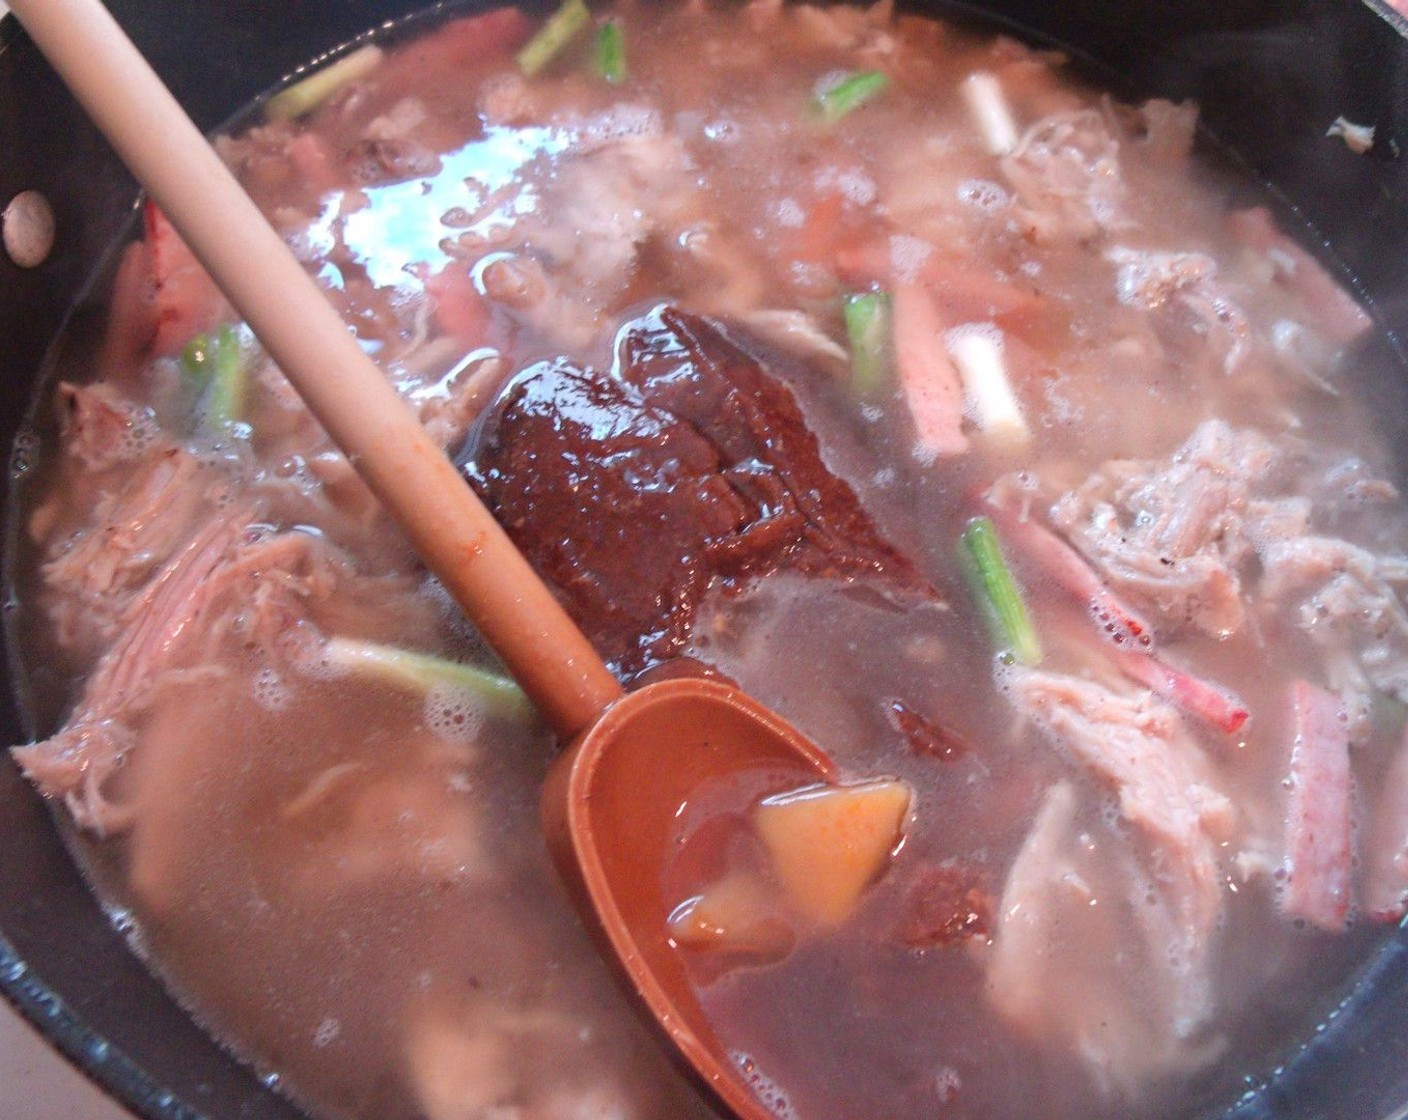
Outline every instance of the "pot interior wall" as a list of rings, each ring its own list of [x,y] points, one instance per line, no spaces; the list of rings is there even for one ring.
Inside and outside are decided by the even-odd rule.
[[[1127,93],[1197,99],[1212,132],[1297,207],[1374,301],[1389,333],[1359,357],[1371,377],[1390,439],[1408,449],[1408,379],[1401,342],[1408,336],[1408,181],[1400,153],[1408,141],[1408,50],[1399,16],[1349,0],[1123,0],[1118,4],[1051,4],[1046,0],[1007,0],[998,4],[945,6],[963,18],[998,17],[1083,51]],[[207,1039],[152,981],[99,910],[73,868],[46,809],[7,760],[0,762],[0,987],[75,1061],[144,1116],[293,1117],[295,1112]],[[50,262],[27,273],[0,256],[0,375],[6,390],[0,416],[0,446],[11,446],[43,357],[100,256],[129,221],[136,188],[9,18],[0,27],[0,202],[24,188],[47,193],[58,214],[59,240]],[[214,128],[244,102],[310,58],[417,6],[412,0],[309,0],[272,10],[258,0],[195,5],[179,0],[112,0],[110,7],[203,127]],[[1363,980],[1347,1007],[1276,1080],[1233,1110],[1240,1120],[1388,1116],[1408,1098],[1408,946],[1400,932]],[[1338,115],[1377,128],[1372,152],[1358,156],[1323,132]],[[7,697],[0,707],[0,739],[15,743],[30,734],[18,705]],[[0,650],[0,668],[10,677],[8,650]]]

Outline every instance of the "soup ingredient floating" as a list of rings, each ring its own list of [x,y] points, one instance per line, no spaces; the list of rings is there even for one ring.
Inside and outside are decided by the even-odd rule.
[[[772,956],[791,945],[799,927],[833,927],[849,919],[867,886],[880,876],[901,841],[905,821],[912,805],[912,792],[904,782],[874,779],[862,784],[814,785],[762,797],[747,815],[747,832],[762,843],[762,865],[751,869],[730,865],[725,874],[673,909],[669,923],[671,935],[680,944],[724,953]],[[712,842],[725,845],[741,838],[727,833]],[[695,833],[707,832],[710,820],[695,826]]]

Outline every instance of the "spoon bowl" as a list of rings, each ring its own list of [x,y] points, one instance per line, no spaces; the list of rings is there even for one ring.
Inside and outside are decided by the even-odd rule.
[[[821,750],[773,712],[735,688],[711,679],[665,680],[624,696],[555,760],[542,794],[542,811],[549,850],[593,931],[671,1043],[740,1120],[763,1120],[774,1115],[709,1024],[689,981],[683,956],[670,939],[668,920],[679,899],[667,895],[665,874],[682,842],[680,822],[693,796],[712,783],[746,777],[749,790],[766,795],[837,778],[835,765]]]

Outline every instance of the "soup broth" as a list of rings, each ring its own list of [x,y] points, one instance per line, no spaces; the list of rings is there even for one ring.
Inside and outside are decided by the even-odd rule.
[[[876,861],[779,870],[775,788],[706,791],[682,820],[680,863],[661,869],[663,891],[697,922],[669,926],[715,1028],[779,1117],[843,1117],[1194,1117],[1230,1101],[1326,1015],[1408,898],[1407,527],[1391,456],[1349,388],[1368,316],[1248,193],[1199,162],[1194,105],[1123,105],[1085,84],[1060,55],[891,10],[752,3],[564,9],[545,25],[510,8],[451,19],[417,37],[364,44],[324,73],[263,102],[218,148],[386,373],[628,685],[674,672],[726,675],[815,738],[890,817],[867,832]],[[14,753],[73,829],[76,850],[136,948],[210,1031],[318,1117],[449,1120],[714,1116],[613,983],[550,870],[536,807],[553,740],[155,207],[121,255],[102,330],[70,339],[42,395],[39,458],[20,484],[11,580],[21,606],[16,633],[50,738]]]

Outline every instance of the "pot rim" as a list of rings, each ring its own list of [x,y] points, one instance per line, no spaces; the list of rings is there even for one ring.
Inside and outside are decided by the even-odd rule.
[[[0,929],[0,996],[75,1068],[119,1104],[146,1120],[207,1120],[210,1116],[165,1087],[115,1043],[94,1028],[29,964]],[[1351,1015],[1342,1014],[1386,969],[1396,966],[1408,974],[1408,920],[1361,967],[1357,979],[1318,1031],[1287,1055],[1284,1062],[1253,1092],[1257,1094],[1286,1078],[1286,1092],[1294,1093],[1296,1071],[1302,1059],[1312,1061],[1317,1053],[1352,1034]],[[1361,5],[1389,25],[1408,49],[1408,0],[1356,0]],[[0,55],[26,37],[18,20],[0,0]],[[395,30],[443,12],[447,6],[458,6],[455,0],[420,0],[416,12],[395,21]],[[944,6],[977,10],[982,0],[948,0]],[[1243,1117],[1242,1106],[1232,1101],[1216,1116]],[[355,47],[360,35],[341,43],[327,54],[335,56]],[[1385,1114],[1382,1120],[1406,1120],[1407,1103]],[[292,73],[270,87],[276,89],[297,77]],[[1247,1119],[1263,1120],[1261,1111],[1248,1111]],[[497,7],[502,0],[487,0],[483,7]],[[242,1061],[252,1080],[258,1073]],[[523,6],[535,7],[534,0],[523,0]],[[387,30],[387,24],[376,24],[375,31]]]

